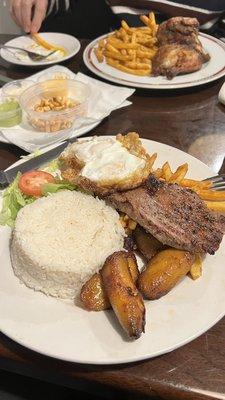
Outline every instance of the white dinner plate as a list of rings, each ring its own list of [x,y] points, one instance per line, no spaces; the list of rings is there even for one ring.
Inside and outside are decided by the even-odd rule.
[[[16,51],[12,50],[9,51],[5,49],[0,49],[0,54],[2,58],[11,63],[18,65],[24,65],[34,67],[46,65],[50,65],[58,63],[69,59],[78,53],[80,49],[80,42],[74,37],[70,35],[61,33],[45,32],[41,32],[40,35],[42,38],[52,44],[59,45],[57,46],[64,47],[67,51],[67,55],[61,58],[51,61],[44,60],[36,62],[29,59],[21,60],[16,57]],[[25,36],[20,36],[9,41],[4,45],[10,45],[12,46],[25,48],[35,42],[29,35]]]
[[[156,77],[146,76],[137,76],[123,72],[106,64],[104,60],[101,64],[95,56],[94,49],[97,45],[99,40],[104,38],[108,35],[104,35],[91,42],[86,48],[83,55],[84,62],[89,69],[98,76],[107,80],[127,86],[149,89],[175,89],[198,86],[218,79],[225,75],[225,44],[220,40],[200,32],[199,37],[206,52],[208,52],[211,58],[209,62],[205,63],[199,71],[188,74],[176,76],[172,80],[168,80],[166,77],[160,76]]]
[[[28,288],[14,276],[10,260],[9,245],[11,229],[7,227],[0,227],[0,258],[1,262],[0,275],[0,330],[12,339],[28,348],[45,355],[73,362],[97,364],[111,364],[132,362],[157,356],[171,351],[191,341],[206,331],[225,315],[225,283],[224,264],[225,252],[224,245],[224,240],[215,256],[206,256],[203,268],[203,276],[194,281],[187,276],[169,293],[157,301],[145,301],[146,311],[146,326],[145,333],[137,341],[130,341],[124,335],[112,311],[98,312],[89,312],[77,307],[73,303],[52,298]],[[175,148],[149,140],[143,140],[143,144],[150,153],[157,152],[158,156],[156,167],[168,160],[173,169],[186,161],[189,165],[189,176],[198,179],[205,178],[215,173],[200,161],[185,153]]]

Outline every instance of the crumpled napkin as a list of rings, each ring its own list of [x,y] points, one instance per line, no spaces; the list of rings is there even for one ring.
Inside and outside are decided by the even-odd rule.
[[[91,91],[88,108],[87,116],[78,118],[72,130],[68,131],[52,133],[47,133],[39,132],[34,129],[24,120],[20,125],[10,128],[1,128],[1,135],[9,142],[14,144],[28,152],[32,152],[38,149],[43,148],[57,142],[60,142],[69,138],[79,136],[87,132],[92,129],[92,125],[99,122],[110,114],[112,111],[132,104],[132,102],[125,100],[134,93],[135,89],[110,85],[89,77],[79,72],[74,79],[89,84]]]

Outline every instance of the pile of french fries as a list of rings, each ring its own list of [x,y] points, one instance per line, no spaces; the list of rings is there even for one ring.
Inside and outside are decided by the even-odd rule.
[[[121,28],[117,30],[113,33],[108,35],[105,39],[101,39],[98,43],[98,45],[94,50],[97,59],[100,63],[105,60],[107,64],[120,70],[127,73],[142,76],[151,75],[151,61],[157,50],[156,41],[157,43],[156,35],[158,27],[156,23],[154,13],[150,12],[149,16],[144,15],[140,16],[141,21],[146,25],[142,27],[131,27],[123,20],[121,24]]]
[[[171,167],[167,161],[162,167],[157,169],[158,170],[153,171],[154,175],[158,178],[164,180],[169,183],[175,183],[179,184],[184,187],[189,188],[196,192],[205,202],[208,208],[214,211],[221,212],[225,212],[225,191],[217,191],[212,189],[212,182],[208,180],[206,181],[201,181],[190,179],[185,178],[188,171],[188,164],[186,163],[179,166],[175,172],[172,172]]]

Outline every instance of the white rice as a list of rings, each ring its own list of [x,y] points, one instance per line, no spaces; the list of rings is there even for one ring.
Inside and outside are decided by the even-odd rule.
[[[103,201],[82,193],[74,191],[62,191],[45,198],[41,198],[21,209],[18,214],[14,228],[11,246],[11,256],[13,269],[16,276],[29,287],[49,295],[62,298],[76,298],[82,286],[94,273],[99,271],[107,257],[114,252],[122,249],[125,234],[119,220],[119,214]]]

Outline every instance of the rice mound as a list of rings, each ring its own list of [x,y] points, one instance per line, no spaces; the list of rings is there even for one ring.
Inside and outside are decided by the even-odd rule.
[[[72,299],[77,297],[83,284],[95,273],[100,270],[106,258],[115,251],[122,250],[125,233],[119,220],[119,214],[102,200],[77,191],[62,191],[43,198],[38,199],[33,203],[22,208],[18,214],[12,236],[11,247],[11,257],[13,269],[16,276],[29,287],[55,297]]]

